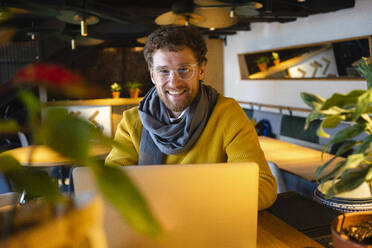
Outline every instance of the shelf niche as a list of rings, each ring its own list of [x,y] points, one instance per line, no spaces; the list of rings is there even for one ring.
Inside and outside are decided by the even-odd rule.
[[[238,58],[240,70],[241,79],[317,79],[363,79],[357,68],[361,57],[371,57],[371,44],[372,36],[362,37],[325,42],[274,49],[249,53],[238,54]],[[266,57],[268,61],[266,71],[260,71],[257,63],[262,57]],[[281,63],[274,64],[273,53],[277,53]]]

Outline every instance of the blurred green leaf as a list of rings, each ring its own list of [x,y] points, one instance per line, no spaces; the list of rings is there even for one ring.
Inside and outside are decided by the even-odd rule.
[[[364,131],[364,126],[362,125],[355,124],[337,132],[331,139],[329,143],[329,144],[333,144],[341,142],[346,140],[351,139],[360,134]]]
[[[161,228],[160,226],[152,214],[144,199],[131,180],[123,170],[118,167],[105,166],[102,161],[102,163],[91,166],[98,183],[99,188],[103,194],[119,211],[134,229],[150,236],[155,236],[161,233]]]
[[[329,198],[334,197],[336,194],[341,193],[346,191],[350,191],[356,188],[362,184],[365,180],[367,174],[370,169],[370,167],[366,167],[358,171],[349,171],[345,177],[342,180],[338,181],[332,186],[328,189],[326,193],[326,197]]]
[[[304,128],[306,130],[308,129],[310,122],[312,122],[314,120],[320,119],[325,116],[319,112],[315,111],[312,112],[307,116]]]
[[[20,129],[19,125],[18,124],[15,120],[0,120],[0,133],[15,133],[19,131]]]
[[[49,146],[64,156],[71,158],[81,163],[82,162],[88,159],[90,145],[95,127],[87,122],[86,120],[82,119],[68,113],[66,109],[58,108],[53,108],[45,112],[44,120],[41,127],[41,131],[38,135],[38,140],[43,144]]]
[[[370,147],[372,140],[372,135],[369,135],[367,138],[363,139],[362,143],[361,144],[354,152],[355,153],[363,153]]]
[[[31,121],[31,122],[35,122],[38,118],[39,120],[39,116],[41,109],[40,103],[39,101],[32,93],[25,90],[20,90],[19,95],[19,96],[21,100],[27,108],[29,117]]]
[[[358,99],[355,111],[353,115],[353,121],[356,121],[365,110],[372,102],[372,89],[371,89],[367,91],[364,91],[364,95],[363,93]]]
[[[348,156],[345,164],[342,169],[342,170],[339,171],[339,175],[336,175],[336,179],[337,178],[341,175],[342,179],[345,175],[344,172],[347,170],[356,168],[365,160],[365,156],[363,153],[360,153],[356,154],[352,154]]]
[[[40,170],[23,167],[17,160],[12,157],[8,155],[0,155],[0,170],[4,175],[4,176],[10,180],[18,192],[26,191],[26,195],[31,198],[42,197],[51,202],[55,203],[63,199],[57,185],[46,172]]]
[[[338,157],[342,155],[346,152],[351,150],[358,142],[357,141],[347,140],[342,144],[336,152],[334,156],[335,157],[333,157],[325,163],[317,168],[315,175],[316,178],[318,179],[321,175],[325,168],[327,168],[329,164],[330,164]],[[328,174],[327,176],[329,177]],[[340,164],[339,162],[338,164]],[[321,180],[323,180],[322,178]]]
[[[328,116],[322,121],[321,126],[324,128],[334,128],[338,126],[341,121],[345,120],[345,116],[343,115],[336,115],[334,116]]]
[[[317,179],[321,183],[323,183],[333,178],[334,178],[334,177],[338,171],[343,168],[346,162],[346,160],[338,162],[332,170],[327,174]],[[325,165],[323,169],[327,167]]]
[[[321,97],[315,94],[308,93],[304,92],[301,92],[300,95],[303,100],[305,103],[306,104],[313,109],[316,109],[316,107],[323,104],[324,103],[324,99]]]
[[[354,90],[350,92],[344,95],[344,94],[337,93],[333,94],[330,98],[325,101],[321,109],[321,110],[325,110],[329,109],[333,107],[343,108],[347,108],[351,106],[355,106],[358,100],[358,97],[362,95],[366,91],[362,90]]]
[[[361,62],[358,67],[358,70],[365,76],[367,83],[367,88],[370,89],[372,88],[372,65],[370,62],[368,65],[367,59],[363,57]]]

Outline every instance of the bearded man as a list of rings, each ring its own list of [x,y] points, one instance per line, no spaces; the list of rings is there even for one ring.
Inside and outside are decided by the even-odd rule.
[[[254,162],[259,165],[259,210],[264,209],[272,205],[276,198],[276,182],[269,168],[259,144],[256,132],[253,126],[238,103],[234,99],[224,97],[211,87],[202,83],[205,73],[207,47],[205,41],[197,28],[189,26],[165,26],[158,29],[148,36],[144,52],[154,87],[148,92],[138,106],[124,112],[123,117],[116,131],[115,140],[121,143],[126,149],[113,148],[106,160],[106,164],[113,165],[132,165],[173,164]]]

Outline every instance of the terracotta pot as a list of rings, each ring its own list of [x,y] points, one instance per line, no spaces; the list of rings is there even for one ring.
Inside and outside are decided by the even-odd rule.
[[[19,248],[23,247],[34,248],[62,248],[66,247],[75,248],[83,247],[90,248],[107,248],[106,241],[103,230],[103,206],[101,198],[92,198],[91,195],[83,195],[76,201],[69,201],[65,204],[61,204],[54,206],[42,201],[29,202],[24,205],[18,206],[7,206],[0,209],[1,231],[2,238],[0,241],[0,247]]]
[[[279,65],[280,63],[280,59],[274,59],[273,62],[275,66]]]
[[[138,98],[139,94],[139,89],[138,88],[136,89],[129,89],[130,98]]]
[[[260,63],[262,64],[257,64],[259,69],[260,69],[261,72],[266,71],[267,71],[267,64],[265,63]]]
[[[359,244],[344,237],[340,235],[340,231],[345,228],[351,225],[354,225],[365,221],[372,220],[372,212],[355,212],[351,213],[347,213],[340,215],[332,222],[331,227],[331,228],[333,243],[334,248],[363,248],[372,247],[371,245],[367,245]]]
[[[114,92],[112,92],[112,98],[120,98],[120,92],[118,91]]]

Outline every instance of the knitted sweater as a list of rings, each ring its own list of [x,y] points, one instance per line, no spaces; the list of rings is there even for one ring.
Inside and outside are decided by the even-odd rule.
[[[231,163],[236,162],[256,162],[259,166],[259,210],[270,207],[274,202],[276,198],[276,182],[268,166],[263,152],[260,147],[256,132],[253,126],[242,109],[234,99],[219,95],[216,105],[205,128],[197,141],[189,151],[175,155],[166,155],[165,160],[165,164],[215,163],[227,162]],[[135,165],[138,163],[140,139],[141,138],[142,124],[138,112],[138,107],[124,111],[122,120],[118,126],[114,139],[125,147],[125,151],[114,148],[106,158],[106,164],[123,165]]]

